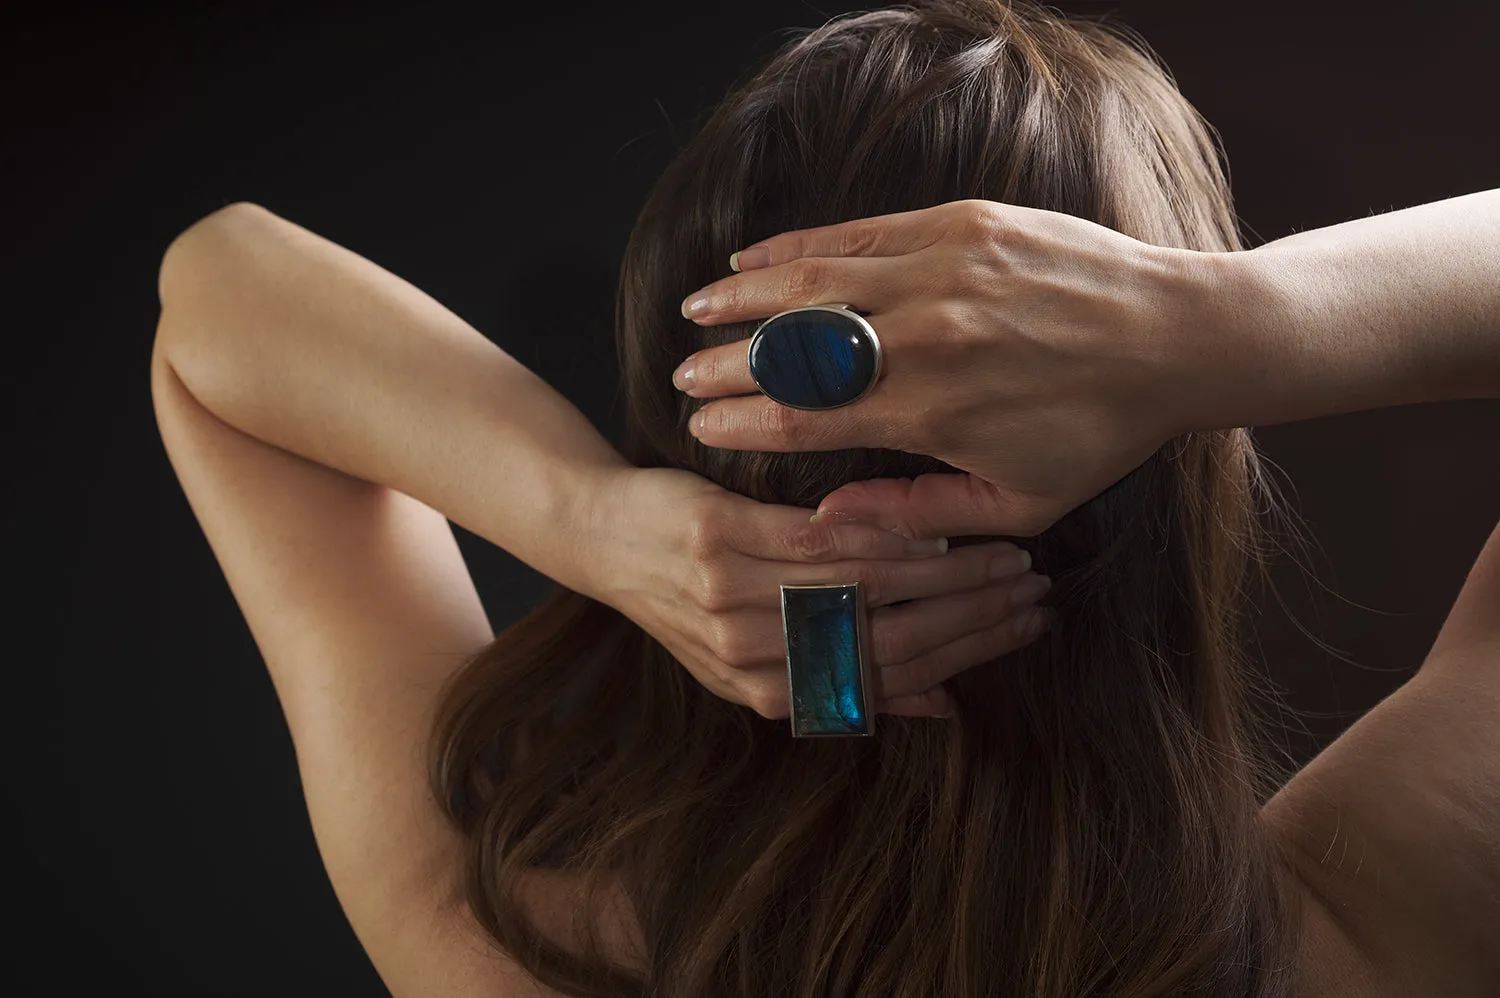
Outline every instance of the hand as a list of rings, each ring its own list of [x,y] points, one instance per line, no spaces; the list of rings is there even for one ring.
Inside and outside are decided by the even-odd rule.
[[[853,483],[825,496],[819,511],[841,510],[913,536],[1034,535],[1135,468],[1184,427],[1170,366],[1177,332],[1212,338],[1203,310],[1206,258],[1224,255],[1156,247],[1083,219],[1050,211],[974,199],[777,235],[737,257],[740,273],[717,281],[684,302],[684,314],[705,325],[758,319],[801,305],[841,301],[864,313],[881,338],[886,367],[872,393],[852,405],[824,412],[784,407],[759,394],[749,373],[745,340],[697,352],[673,379],[694,398],[754,394],[702,406],[692,431],[707,446],[774,451],[882,447],[933,456],[968,473]],[[691,312],[690,301],[706,296],[707,307]]]
[[[946,541],[914,540],[870,525],[829,520],[811,524],[806,508],[761,503],[726,490],[693,473],[675,469],[633,468],[616,472],[593,509],[588,534],[611,539],[609,548],[597,552],[593,594],[629,617],[660,642],[708,691],[773,719],[790,716],[779,583],[861,580],[867,591],[876,712],[917,716],[945,715],[953,708],[943,682],[956,673],[1014,650],[1043,633],[1049,620],[1046,611],[1032,606],[1047,588],[1047,580],[1028,571],[1030,557],[1009,542],[977,544],[948,551]]]

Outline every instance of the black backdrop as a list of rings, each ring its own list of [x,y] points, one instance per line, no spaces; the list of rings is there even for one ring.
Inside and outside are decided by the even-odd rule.
[[[773,1],[676,5],[642,3],[526,5],[153,9],[51,7],[7,14],[0,50],[3,115],[6,388],[6,565],[12,580],[5,676],[7,905],[23,924],[6,961],[28,983],[0,991],[54,995],[383,995],[337,904],[316,855],[287,731],[254,644],[166,460],[150,408],[148,372],[159,256],[177,231],[226,202],[250,199],[348,246],[424,288],[556,385],[615,439],[610,321],[618,256],[646,188],[701,112],[789,26],[812,26],[857,4]],[[1306,228],[1496,186],[1500,149],[1493,118],[1500,6],[1478,2],[1379,14],[1370,6],[1121,3],[1061,3],[1068,12],[1111,15],[1143,32],[1226,142],[1240,214],[1252,245]],[[1280,578],[1299,619],[1337,651],[1323,649],[1268,604],[1259,640],[1269,668],[1301,715],[1285,743],[1302,760],[1411,675],[1500,508],[1500,408],[1477,402],[1409,407],[1260,430],[1263,448],[1288,474],[1319,546],[1319,588],[1284,570]],[[539,592],[536,574],[457,528],[491,618],[503,627]]]

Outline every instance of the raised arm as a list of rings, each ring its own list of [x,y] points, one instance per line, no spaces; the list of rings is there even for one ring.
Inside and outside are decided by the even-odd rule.
[[[1412,679],[1364,716],[1292,779],[1266,806],[1265,819],[1295,845],[1302,875],[1322,905],[1311,916],[1340,927],[1368,962],[1374,979],[1391,994],[1493,995],[1500,978],[1500,534],[1498,527],[1484,547],[1426,660]],[[1289,236],[1251,251],[1209,261],[1224,268],[1225,299],[1254,321],[1222,326],[1236,333],[1224,342],[1201,344],[1199,412],[1190,419],[1203,425],[1254,425],[1425,400],[1500,397],[1500,191],[1488,191]],[[1500,445],[1475,460],[1496,461]]]
[[[1263,425],[1415,402],[1500,396],[1500,188],[1292,234],[1243,253],[1192,254],[1193,265],[1205,268],[1213,335],[1173,337],[1174,412],[1180,429]]]
[[[429,295],[355,253],[249,202],[229,205],[189,228],[168,249],[159,274],[164,323],[159,339],[169,363],[196,399],[241,431],[364,481],[385,485],[413,497],[572,589],[592,594],[593,585],[565,545],[580,504],[591,497],[600,473],[629,466],[571,402]],[[449,389],[436,398],[430,386],[439,381]]]
[[[593,585],[572,547],[592,539],[574,519],[578,501],[598,491],[608,469],[628,467],[582,415],[546,384],[429,296],[375,264],[255,205],[235,204],[203,219],[173,241],[159,269],[162,311],[150,368],[153,400],[166,451],[267,665],[291,731],[314,834],[334,889],[356,933],[393,995],[551,996],[512,962],[495,954],[452,893],[460,848],[426,787],[426,749],[433,710],[445,680],[494,635],[447,522],[448,517],[570,587],[590,593]],[[547,905],[555,892],[539,880],[534,902]]]

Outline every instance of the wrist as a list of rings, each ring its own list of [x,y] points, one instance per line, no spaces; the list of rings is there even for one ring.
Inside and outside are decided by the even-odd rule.
[[[1269,424],[1299,417],[1299,397],[1317,397],[1317,364],[1299,338],[1295,288],[1273,261],[1252,251],[1217,252],[1170,249],[1164,253],[1168,295],[1182,304],[1161,327],[1159,400],[1164,400],[1171,434]]]
[[[610,584],[619,577],[619,540],[629,532],[622,520],[625,504],[623,500],[631,476],[641,470],[623,461],[619,463],[594,464],[568,469],[564,479],[555,482],[554,527],[547,531],[556,540],[558,561],[555,570],[546,573],[565,586],[592,599],[613,606],[617,603]]]
[[[1135,402],[1154,424],[1154,434],[1164,440],[1195,431],[1239,425],[1241,404],[1225,393],[1251,354],[1250,339],[1237,326],[1250,298],[1262,292],[1232,253],[1200,251],[1142,243],[1144,255],[1141,285],[1149,290],[1145,298],[1150,303],[1132,351],[1148,358],[1145,377],[1136,380]]]

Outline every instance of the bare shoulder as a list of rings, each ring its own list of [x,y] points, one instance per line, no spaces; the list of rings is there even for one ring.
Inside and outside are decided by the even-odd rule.
[[[1365,715],[1303,769],[1264,808],[1268,827],[1290,845],[1305,889],[1309,934],[1305,962],[1321,947],[1333,959],[1342,949],[1348,972],[1369,977],[1370,994],[1493,996],[1500,977],[1500,531],[1498,527],[1484,548],[1427,659],[1411,679]],[[1364,993],[1325,979],[1333,994]]]

